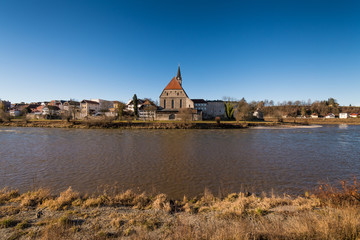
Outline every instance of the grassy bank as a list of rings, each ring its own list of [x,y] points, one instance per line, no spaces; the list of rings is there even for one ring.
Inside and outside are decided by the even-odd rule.
[[[25,121],[20,119],[15,119],[9,122],[0,122],[0,126],[9,127],[34,127],[57,128],[66,128],[89,129],[237,129],[260,126],[275,126],[308,125],[342,124],[355,125],[360,125],[360,118],[342,119],[310,119],[286,118],[279,122],[278,119],[272,118],[266,118],[265,121],[221,121],[219,124],[214,121],[192,121],[188,122],[176,121],[114,121],[107,119],[79,120],[75,121],[53,120],[29,120]]]
[[[49,190],[41,189],[21,194],[15,190],[4,189],[0,191],[0,233],[1,239],[115,239],[119,238],[132,239],[358,239],[360,235],[360,202],[359,185],[355,182],[350,186],[345,186],[341,189],[335,189],[330,186],[320,186],[318,190],[313,193],[302,196],[292,197],[286,195],[280,196],[257,196],[246,193],[236,193],[221,197],[216,197],[207,191],[201,196],[193,199],[169,200],[166,195],[162,194],[151,196],[144,194],[136,194],[130,191],[119,193],[115,191],[108,191],[101,194],[90,196],[82,195],[70,188],[56,196],[51,195]]]
[[[107,129],[238,129],[245,128],[251,126],[272,126],[277,125],[282,123],[259,121],[261,122],[247,122],[225,121],[218,124],[214,121],[195,121],[191,122],[171,121],[113,121],[101,119],[95,120],[71,121],[69,122],[61,120],[31,120],[25,121],[19,120],[15,120],[8,122],[4,122],[0,123],[0,126],[15,127],[36,127],[59,128],[71,128],[94,129],[98,128]]]
[[[355,125],[360,125],[360,118],[355,118],[341,119],[337,118],[333,119],[320,118],[316,119],[308,118],[304,119],[300,118],[284,118],[283,121],[285,123],[305,124],[310,124],[323,125],[332,124],[336,125],[340,124]],[[267,118],[264,120],[271,122],[277,120],[274,118]]]

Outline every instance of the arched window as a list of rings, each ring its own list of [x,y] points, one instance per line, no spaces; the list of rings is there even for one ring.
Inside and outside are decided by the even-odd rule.
[[[171,105],[173,109],[174,107],[174,100],[171,100]]]
[[[180,99],[180,108],[182,108],[182,99]]]

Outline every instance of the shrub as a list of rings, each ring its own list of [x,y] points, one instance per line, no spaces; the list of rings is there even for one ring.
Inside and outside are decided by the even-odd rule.
[[[215,120],[218,125],[220,124],[221,118],[219,117],[215,117]]]
[[[336,187],[336,186],[329,184],[323,184],[318,187],[314,194],[317,197],[321,200],[323,204],[329,203],[330,204],[340,206],[344,204],[356,205],[360,205],[360,184],[358,183],[356,178],[355,177],[352,183],[353,184],[348,184],[347,181],[341,181],[341,186]]]

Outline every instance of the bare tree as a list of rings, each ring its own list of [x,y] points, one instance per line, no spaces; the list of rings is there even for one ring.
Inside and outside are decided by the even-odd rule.
[[[179,111],[178,116],[179,114],[179,116],[182,120],[182,121],[186,123],[187,122],[191,121],[192,119],[192,109],[188,108],[181,108]]]
[[[237,109],[236,118],[237,121],[242,120],[250,120],[253,118],[252,113],[252,107],[248,104],[244,98],[243,98],[239,101]],[[256,106],[257,104],[253,102],[250,104]]]
[[[118,102],[117,105],[117,109],[116,109],[119,121],[120,119],[121,121],[124,115],[124,110],[126,106],[125,103],[121,102]]]

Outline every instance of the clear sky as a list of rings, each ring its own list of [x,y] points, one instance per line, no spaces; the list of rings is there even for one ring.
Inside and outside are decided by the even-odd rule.
[[[286,100],[320,100],[334,97],[342,105],[360,105],[360,1],[300,0],[199,1],[153,0],[114,1],[66,0],[0,0],[0,98],[14,102],[24,102],[74,98],[78,100],[93,98],[127,101],[135,92],[139,98],[158,99],[163,89],[177,72],[177,65],[181,65],[183,86],[190,98],[221,99],[225,96],[252,101],[268,99],[276,102]]]

